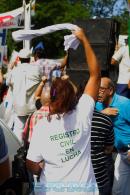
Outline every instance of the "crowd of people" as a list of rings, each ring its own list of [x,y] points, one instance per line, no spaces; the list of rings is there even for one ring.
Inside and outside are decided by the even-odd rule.
[[[100,65],[87,37],[82,29],[78,29],[72,32],[79,40],[83,46],[89,72],[89,79],[82,83],[81,89],[73,83],[65,72],[65,68],[68,58],[68,53],[61,59],[53,60],[47,59],[44,53],[44,48],[36,48],[34,52],[34,61],[30,63],[31,54],[30,50],[23,49],[18,52],[19,62],[15,62],[10,67],[6,76],[6,84],[8,88],[7,94],[10,98],[3,100],[5,109],[5,120],[21,144],[28,143],[28,149],[26,159],[26,168],[31,175],[32,183],[37,174],[40,188],[32,188],[35,194],[44,195],[129,195],[130,181],[129,173],[130,169],[130,135],[129,131],[130,127],[130,100],[120,94],[118,89],[121,88],[122,83],[118,82],[117,89],[111,79],[107,77],[101,77]],[[10,177],[8,148],[4,136],[2,128],[0,128],[0,186]],[[114,54],[112,58],[112,63],[117,62],[120,57],[117,56],[120,54]],[[6,111],[11,103],[10,116],[6,121]],[[128,61],[130,57],[127,55],[127,66],[130,66]],[[127,85],[129,80],[127,73]],[[122,69],[122,64],[119,68]]]

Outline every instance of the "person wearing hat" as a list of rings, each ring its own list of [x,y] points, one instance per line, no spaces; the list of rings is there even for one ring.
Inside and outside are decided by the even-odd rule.
[[[90,76],[87,84],[85,87],[84,93],[78,101],[77,99],[77,95],[74,88],[69,79],[56,78],[52,83],[50,91],[49,113],[48,117],[43,119],[39,121],[33,130],[33,132],[27,156],[27,160],[26,163],[27,167],[32,173],[40,175],[40,187],[36,192],[40,189],[40,195],[86,195],[95,195],[99,194],[97,188],[96,181],[92,165],[91,158],[91,147],[90,143],[91,133],[91,122],[94,108],[98,93],[100,82],[100,67],[94,52],[82,28],[79,30],[72,32],[82,43],[84,47],[84,50],[89,69]],[[44,161],[44,167],[41,167],[41,161]]]
[[[42,76],[40,72],[40,70],[38,66],[34,66],[34,65],[30,63],[31,51],[27,49],[23,48],[25,49],[20,50],[18,54],[18,56],[20,60],[21,63],[17,66],[12,69],[10,79],[9,84],[11,87],[12,92],[13,96],[13,100],[14,118],[14,125],[13,130],[15,134],[20,141],[22,141],[22,133],[26,120],[27,119],[29,114],[34,112],[36,110],[34,97],[34,93],[37,87],[41,80]]]

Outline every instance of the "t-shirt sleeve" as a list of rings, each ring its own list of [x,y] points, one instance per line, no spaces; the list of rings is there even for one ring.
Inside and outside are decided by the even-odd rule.
[[[43,140],[44,138],[42,137],[40,132],[41,128],[40,123],[41,125],[40,121],[34,128],[30,144],[27,156],[27,160],[28,159],[34,162],[41,162],[39,161],[43,160],[43,158],[41,154],[41,146],[42,148],[44,144],[44,140]]]
[[[3,131],[1,127],[0,128],[0,163],[3,163],[8,157],[8,150],[5,139]]]
[[[117,61],[119,62],[123,56],[123,55],[125,51],[125,47],[121,47],[112,57],[113,58]]]
[[[78,117],[79,121],[81,121],[84,128],[84,129],[89,125],[90,127],[91,123],[93,114],[95,103],[95,102],[92,97],[86,94],[83,94],[79,100],[79,102],[77,106],[78,113]]]

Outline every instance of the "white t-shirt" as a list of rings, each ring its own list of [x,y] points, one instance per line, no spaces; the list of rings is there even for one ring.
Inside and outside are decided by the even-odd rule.
[[[113,58],[117,61],[120,62],[119,67],[119,72],[118,79],[117,83],[120,84],[128,84],[130,72],[130,61],[129,50],[128,46],[123,46],[111,57]]]
[[[59,119],[58,119],[56,115],[53,115],[51,122],[48,122],[46,118],[40,120],[38,124],[35,126],[29,149],[27,159],[35,162],[39,162],[44,159],[45,163],[45,167],[41,174],[40,180],[41,184],[45,184],[51,188],[48,190],[47,195],[53,194],[57,194],[56,189],[59,189],[59,194],[71,195],[82,194],[97,194],[92,192],[97,191],[97,187],[92,165],[91,158],[91,149],[90,145],[91,129],[91,121],[95,104],[93,99],[89,95],[83,94],[75,110],[70,113],[66,114]],[[40,195],[44,194],[43,191],[39,193]],[[62,190],[66,191],[61,193]],[[61,187],[66,187],[64,189]]]
[[[36,109],[35,104],[34,93],[36,90],[40,82],[42,77],[39,67],[35,66],[34,66],[31,64],[25,63],[21,63],[23,64],[19,64],[16,68],[15,66],[10,73],[8,82],[12,85],[12,93],[13,97],[12,98],[14,109],[18,116],[24,116],[29,114],[35,111]]]

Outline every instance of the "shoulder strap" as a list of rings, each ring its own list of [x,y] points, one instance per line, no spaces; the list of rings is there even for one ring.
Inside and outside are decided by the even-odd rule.
[[[33,114],[33,113],[29,115],[27,125],[27,131],[25,135],[24,142],[24,148],[27,149],[28,147],[28,141],[30,128],[30,121]]]

